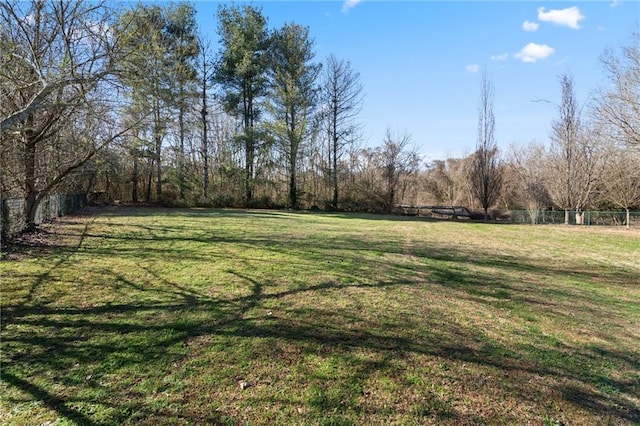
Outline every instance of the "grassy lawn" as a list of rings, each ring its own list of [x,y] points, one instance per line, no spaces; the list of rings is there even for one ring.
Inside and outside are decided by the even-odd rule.
[[[244,424],[353,425],[386,424],[508,424],[579,425],[640,423],[640,234],[637,230],[552,226],[522,226],[429,221],[379,216],[224,210],[175,210],[121,208],[65,218],[44,227],[42,247],[18,248],[0,263],[2,321],[1,340],[0,423],[12,425],[57,424]]]

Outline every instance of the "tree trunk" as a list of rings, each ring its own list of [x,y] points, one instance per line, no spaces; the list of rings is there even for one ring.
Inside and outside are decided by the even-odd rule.
[[[155,162],[156,168],[156,194],[158,201],[161,196],[162,190],[162,173],[160,157],[161,153],[161,143],[162,145],[161,139],[157,134],[155,139],[156,149],[156,158]]]
[[[291,157],[289,160],[290,173],[289,192],[289,198],[292,209],[297,210],[298,208],[297,185],[296,176],[296,166],[297,150],[292,145],[291,153]]]
[[[627,206],[627,208],[625,208],[626,214],[626,228],[629,229],[630,227],[630,210]]]
[[[201,112],[202,128],[202,145],[203,167],[203,196],[205,200],[208,195],[209,179],[209,158],[208,137],[207,118],[208,110],[207,112],[206,89],[206,80],[203,81],[202,100],[202,108]]]
[[[29,232],[33,231],[36,227],[35,219],[39,202],[38,198],[37,198],[35,193],[31,193],[24,201],[24,210],[25,226],[24,231]]]
[[[338,142],[334,137],[333,150],[333,159],[332,157],[333,165],[332,169],[333,175],[332,174],[333,181],[333,198],[332,205],[334,210],[337,210],[338,206],[338,187],[337,154]]]
[[[332,160],[333,164],[332,170],[333,198],[332,205],[335,211],[338,207],[338,185],[337,156],[339,139],[337,133],[337,119],[338,111],[337,102],[335,98],[333,103],[334,107],[332,112],[332,132],[333,142],[332,147],[333,151]]]
[[[245,199],[247,208],[252,205],[253,199],[253,145],[248,141],[246,142],[245,169]]]
[[[151,189],[152,185],[153,173],[152,166],[149,170],[146,188],[146,202],[150,202],[151,200]]]
[[[570,213],[568,209],[565,209],[564,212],[565,212],[565,216],[564,223],[565,225],[569,225],[570,223],[570,219],[569,221],[570,215]]]
[[[244,95],[243,102],[244,108],[243,113],[245,144],[245,192],[246,204],[249,208],[253,201],[253,188],[254,166],[255,143],[254,139],[253,114],[253,101],[250,81],[245,81]]]
[[[162,141],[162,137],[160,133],[160,108],[159,103],[160,102],[156,101],[155,112],[154,110],[155,118],[154,127],[153,134],[154,132],[156,171],[157,177],[156,184],[156,192],[158,201],[162,192],[162,176],[161,159]]]
[[[25,231],[31,231],[36,227],[35,218],[37,207],[36,174],[35,170],[36,166],[36,154],[37,142],[34,138],[31,131],[27,131],[25,138],[24,166],[25,170],[24,187],[25,195],[23,211],[23,215],[25,222]]]
[[[137,203],[138,201],[138,159],[137,155],[134,154],[133,159],[133,167],[131,180],[132,182],[132,202]]]
[[[110,198],[109,194],[111,189],[111,181],[108,169],[106,172],[105,170],[105,196],[106,200],[109,200]]]
[[[393,212],[393,209],[395,197],[395,190],[393,186],[390,186],[388,193],[387,206],[387,213],[390,214]]]
[[[184,135],[185,131],[184,126],[184,106],[181,104],[179,108],[179,113],[178,117],[179,123],[179,143],[178,174],[180,198],[181,200],[185,200],[185,158]],[[184,89],[181,86],[180,91],[180,99],[182,103]]]
[[[298,209],[297,190],[297,186],[296,179],[295,170],[292,170],[290,174],[289,195],[290,202],[292,209],[296,210]]]

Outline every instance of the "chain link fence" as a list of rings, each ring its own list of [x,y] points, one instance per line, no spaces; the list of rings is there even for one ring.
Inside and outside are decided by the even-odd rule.
[[[502,211],[495,216],[496,220],[502,222],[529,224],[565,224],[565,211],[560,211],[526,210],[512,210],[510,211]],[[627,215],[625,211],[583,211],[579,212],[571,211],[569,214],[569,224],[574,225],[597,226],[627,226]],[[640,227],[640,211],[634,211],[629,213],[629,223],[630,227]]]
[[[565,210],[489,210],[489,220],[493,222],[520,224],[565,224]],[[438,219],[449,219],[482,221],[484,217],[482,210],[470,210],[464,207],[456,206],[421,206],[399,205],[396,209],[396,214],[424,217]],[[596,226],[608,226],[612,227],[627,226],[627,211],[569,211],[569,225]],[[629,216],[629,227],[640,228],[640,211],[630,211]]]
[[[35,223],[41,223],[51,219],[73,213],[87,205],[87,194],[53,194],[44,198],[37,209]],[[506,211],[491,211],[491,218],[497,222],[520,224],[565,224],[565,212],[561,210],[552,211],[536,210],[508,210]],[[25,224],[23,212],[24,206],[24,200],[20,198],[7,198],[0,200],[0,241],[4,241],[8,238],[18,234],[25,228]],[[569,215],[569,224],[573,225],[594,226],[627,226],[627,216],[625,211],[586,211],[578,212],[572,211]],[[431,209],[403,206],[403,211],[399,214],[405,214],[432,217],[441,217],[432,213]],[[632,211],[629,216],[629,227],[640,228],[640,211]],[[451,215],[447,217],[455,217]]]
[[[35,220],[36,224],[58,217],[73,213],[87,205],[87,198],[86,194],[52,194],[45,197],[39,205],[36,213]],[[7,198],[0,200],[0,234],[3,240],[18,234],[25,228],[24,211],[24,200],[20,198]]]

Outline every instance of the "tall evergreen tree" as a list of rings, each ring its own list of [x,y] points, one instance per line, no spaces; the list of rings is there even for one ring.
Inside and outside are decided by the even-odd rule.
[[[128,46],[130,52],[124,63],[121,80],[128,90],[128,94],[134,106],[128,111],[129,115],[148,118],[134,130],[130,151],[134,158],[134,174],[137,174],[138,157],[145,156],[155,169],[155,180],[156,198],[162,195],[163,172],[163,148],[173,114],[177,114],[178,132],[178,171],[181,194],[183,196],[185,117],[185,113],[190,102],[196,95],[195,89],[196,77],[194,61],[198,54],[198,46],[196,34],[195,9],[186,4],[164,6],[139,4],[122,13],[115,31],[119,33]],[[147,200],[151,195],[151,169],[147,181]],[[134,194],[137,185],[134,181]]]
[[[178,154],[177,158],[178,174],[178,183],[181,199],[185,199],[185,164],[186,160],[185,145],[186,130],[185,125],[185,117],[189,107],[195,100],[197,96],[197,89],[196,85],[198,81],[195,62],[200,50],[198,40],[194,6],[184,3],[171,5],[166,12],[167,18],[166,28],[170,66],[169,73],[173,76],[172,80],[173,84],[171,99],[177,112],[178,136]]]
[[[298,162],[302,153],[301,148],[313,129],[313,120],[318,98],[319,89],[316,83],[317,78],[321,70],[321,64],[313,62],[315,54],[313,47],[314,43],[310,37],[308,28],[294,23],[286,24],[274,33],[271,54],[272,77],[271,86],[271,93],[272,111],[275,121],[272,126],[274,135],[286,165],[289,184],[289,206],[295,209],[299,207],[298,196],[297,173]]]
[[[266,19],[259,8],[249,5],[243,7],[221,6],[218,10],[218,30],[221,46],[220,59],[215,69],[214,80],[222,86],[224,107],[227,112],[241,119],[242,129],[240,139],[243,143],[245,154],[245,201],[248,206],[253,202],[256,159],[259,141],[256,127],[262,107],[261,102],[267,91],[267,56],[270,40],[266,25]]]
[[[169,73],[168,41],[166,33],[167,21],[164,9],[156,5],[145,5],[140,3],[132,9],[125,11],[120,17],[116,31],[121,33],[131,53],[126,60],[121,78],[132,101],[132,107],[129,111],[129,115],[137,115],[137,119],[146,118],[134,131],[130,151],[134,157],[134,170],[137,175],[138,155],[144,156],[155,169],[156,187],[156,196],[160,197],[162,190],[162,148],[170,115],[170,107],[171,93],[170,89],[171,77]],[[148,170],[146,194],[147,201],[151,196],[152,170]]]

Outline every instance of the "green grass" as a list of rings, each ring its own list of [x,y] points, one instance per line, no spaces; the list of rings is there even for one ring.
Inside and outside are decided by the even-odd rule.
[[[16,249],[0,263],[2,320],[0,423],[13,425],[54,424],[313,424],[322,425],[379,424],[640,424],[640,233],[618,229],[549,226],[521,226],[429,221],[379,216],[224,210],[174,210],[121,208],[101,210],[95,215],[67,217],[44,227],[49,246]],[[239,382],[248,381],[252,385],[243,391]]]

